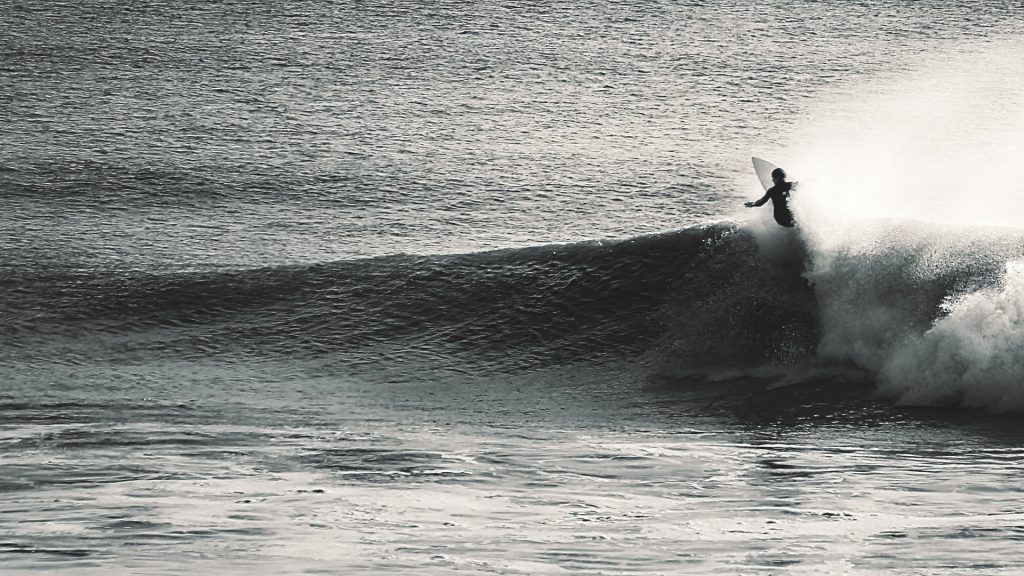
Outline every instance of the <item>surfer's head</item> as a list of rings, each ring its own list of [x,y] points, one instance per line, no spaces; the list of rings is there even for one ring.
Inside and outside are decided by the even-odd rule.
[[[774,183],[779,184],[785,182],[786,176],[785,171],[781,168],[776,168],[771,172],[771,176]]]

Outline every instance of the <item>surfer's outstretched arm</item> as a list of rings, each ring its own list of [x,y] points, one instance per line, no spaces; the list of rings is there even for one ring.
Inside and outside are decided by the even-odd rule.
[[[766,193],[764,196],[758,200],[754,202],[746,202],[744,205],[747,207],[759,207],[763,205],[768,201],[770,197],[770,193]]]

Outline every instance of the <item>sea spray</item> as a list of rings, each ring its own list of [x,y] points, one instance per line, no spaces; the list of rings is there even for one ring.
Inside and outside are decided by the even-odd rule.
[[[1018,44],[996,41],[922,57],[912,72],[857,88],[856,94],[838,97],[804,129],[805,138],[791,160],[791,171],[801,179],[801,193],[793,196],[793,207],[808,247],[808,276],[814,284],[823,334],[817,352],[825,361],[850,361],[877,377],[881,394],[912,404],[962,404],[996,410],[1024,409],[1024,346],[1020,263],[1014,263],[1024,255],[1024,205],[1019,200],[1024,184],[1018,161],[1024,151],[1024,95],[1007,88],[1006,79],[1024,74]]]
[[[1024,324],[1019,317],[1024,301],[1020,258],[1024,257],[1024,230],[970,227],[919,222],[882,220],[864,224],[859,235],[831,238],[827,250],[817,246],[811,250],[808,278],[814,284],[822,336],[818,348],[819,359],[828,362],[851,362],[877,377],[880,393],[906,403],[932,405],[959,403],[996,410],[1024,408],[1024,382],[1013,374],[1020,374],[1024,355]]]
[[[835,229],[855,231],[862,222],[883,219],[911,219],[977,226],[1020,226],[1024,219],[1024,178],[1019,163],[1024,154],[1024,93],[1007,79],[1024,77],[1024,64],[1019,41],[993,41],[982,44],[917,56],[907,72],[850,87],[811,110],[788,157],[776,158],[801,184],[800,193],[794,194],[793,203],[798,220],[819,243],[835,236]]]

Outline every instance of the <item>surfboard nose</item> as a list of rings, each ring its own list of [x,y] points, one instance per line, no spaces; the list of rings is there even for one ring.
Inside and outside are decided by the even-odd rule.
[[[764,188],[766,190],[773,186],[773,181],[771,175],[774,170],[778,169],[777,166],[765,160],[756,157],[752,157],[752,161],[756,175]]]

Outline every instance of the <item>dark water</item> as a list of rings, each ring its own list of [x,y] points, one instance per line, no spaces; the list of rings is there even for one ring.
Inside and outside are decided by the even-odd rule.
[[[699,3],[576,2],[560,6],[513,3],[250,2],[24,3],[8,6],[0,50],[0,195],[0,568],[5,572],[134,573],[500,573],[1015,574],[1021,570],[1021,409],[1024,404],[1024,235],[1014,225],[1022,183],[1015,169],[1024,121],[1020,74],[1024,10],[1013,2]],[[775,230],[767,211],[738,213],[759,191],[747,164],[753,153],[783,163],[801,180],[794,199],[799,231]],[[935,186],[921,174],[954,183],[962,164],[976,167],[969,188]],[[871,185],[845,190],[849,173],[869,174]]]

